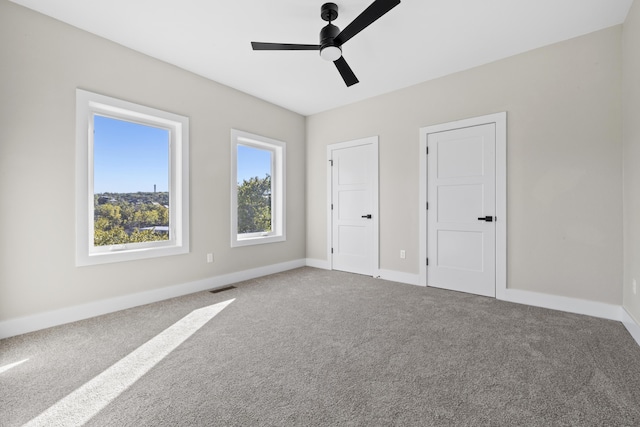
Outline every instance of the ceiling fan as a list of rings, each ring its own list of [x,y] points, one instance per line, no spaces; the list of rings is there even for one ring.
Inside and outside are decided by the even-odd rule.
[[[342,45],[388,12],[400,3],[400,0],[376,0],[348,25],[342,31],[332,23],[338,16],[338,6],[334,3],[324,3],[321,8],[321,18],[329,23],[320,31],[320,44],[291,44],[251,42],[253,50],[319,50],[322,58],[335,64],[346,85],[351,86],[359,82],[352,70],[342,55]]]

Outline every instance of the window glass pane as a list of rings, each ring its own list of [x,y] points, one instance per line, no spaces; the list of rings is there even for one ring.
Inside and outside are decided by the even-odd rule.
[[[238,225],[237,230],[238,234],[255,233],[268,233],[272,231],[272,187],[271,183],[273,155],[272,151],[245,145],[237,144],[237,200],[238,208],[237,217]]]
[[[169,208],[170,203],[169,186],[169,149],[170,131],[166,129],[140,124],[95,114],[94,119],[93,159],[94,173],[94,246],[101,246],[166,240],[170,239]]]

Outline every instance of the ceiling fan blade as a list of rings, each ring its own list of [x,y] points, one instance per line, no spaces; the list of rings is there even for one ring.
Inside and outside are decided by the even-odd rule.
[[[320,50],[320,45],[302,44],[293,44],[273,43],[251,42],[253,50]]]
[[[347,87],[349,87],[359,82],[359,81],[348,64],[342,56],[334,62]]]
[[[376,0],[335,37],[334,41],[340,46],[384,15],[385,14],[400,3],[400,0]]]

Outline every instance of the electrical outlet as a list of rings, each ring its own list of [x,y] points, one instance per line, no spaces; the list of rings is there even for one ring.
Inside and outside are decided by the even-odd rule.
[[[207,263],[212,263],[214,259],[213,257],[213,253],[208,253],[207,256]]]
[[[405,259],[406,258],[406,254],[405,250],[400,250],[400,257],[401,259]]]
[[[637,293],[637,283],[635,279],[633,279],[632,286],[632,291],[635,296]]]

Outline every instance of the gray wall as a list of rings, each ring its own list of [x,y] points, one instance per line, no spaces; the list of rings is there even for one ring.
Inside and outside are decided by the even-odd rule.
[[[622,189],[621,95],[621,26],[617,26],[344,107],[307,117],[307,258],[326,260],[326,145],[373,135],[380,136],[380,268],[418,275],[418,173],[419,169],[418,132],[420,127],[503,111],[508,111],[508,287],[620,305],[622,300]],[[406,260],[399,257],[400,249],[406,250]]]
[[[75,305],[164,287],[257,267],[305,258],[305,206],[304,201],[305,121],[304,117],[120,46],[6,1],[0,1],[0,321]],[[75,267],[75,198],[75,91],[77,87],[190,117],[191,251],[188,255],[80,268]],[[230,128],[236,128],[287,142],[287,242],[230,249]],[[216,256],[213,264],[206,264],[206,255],[211,251]]]
[[[623,287],[624,297],[624,306],[635,319],[636,323],[640,325],[640,2],[634,1],[623,28],[623,135],[624,157],[624,281]],[[636,295],[632,294],[632,282],[635,278],[638,287]]]

